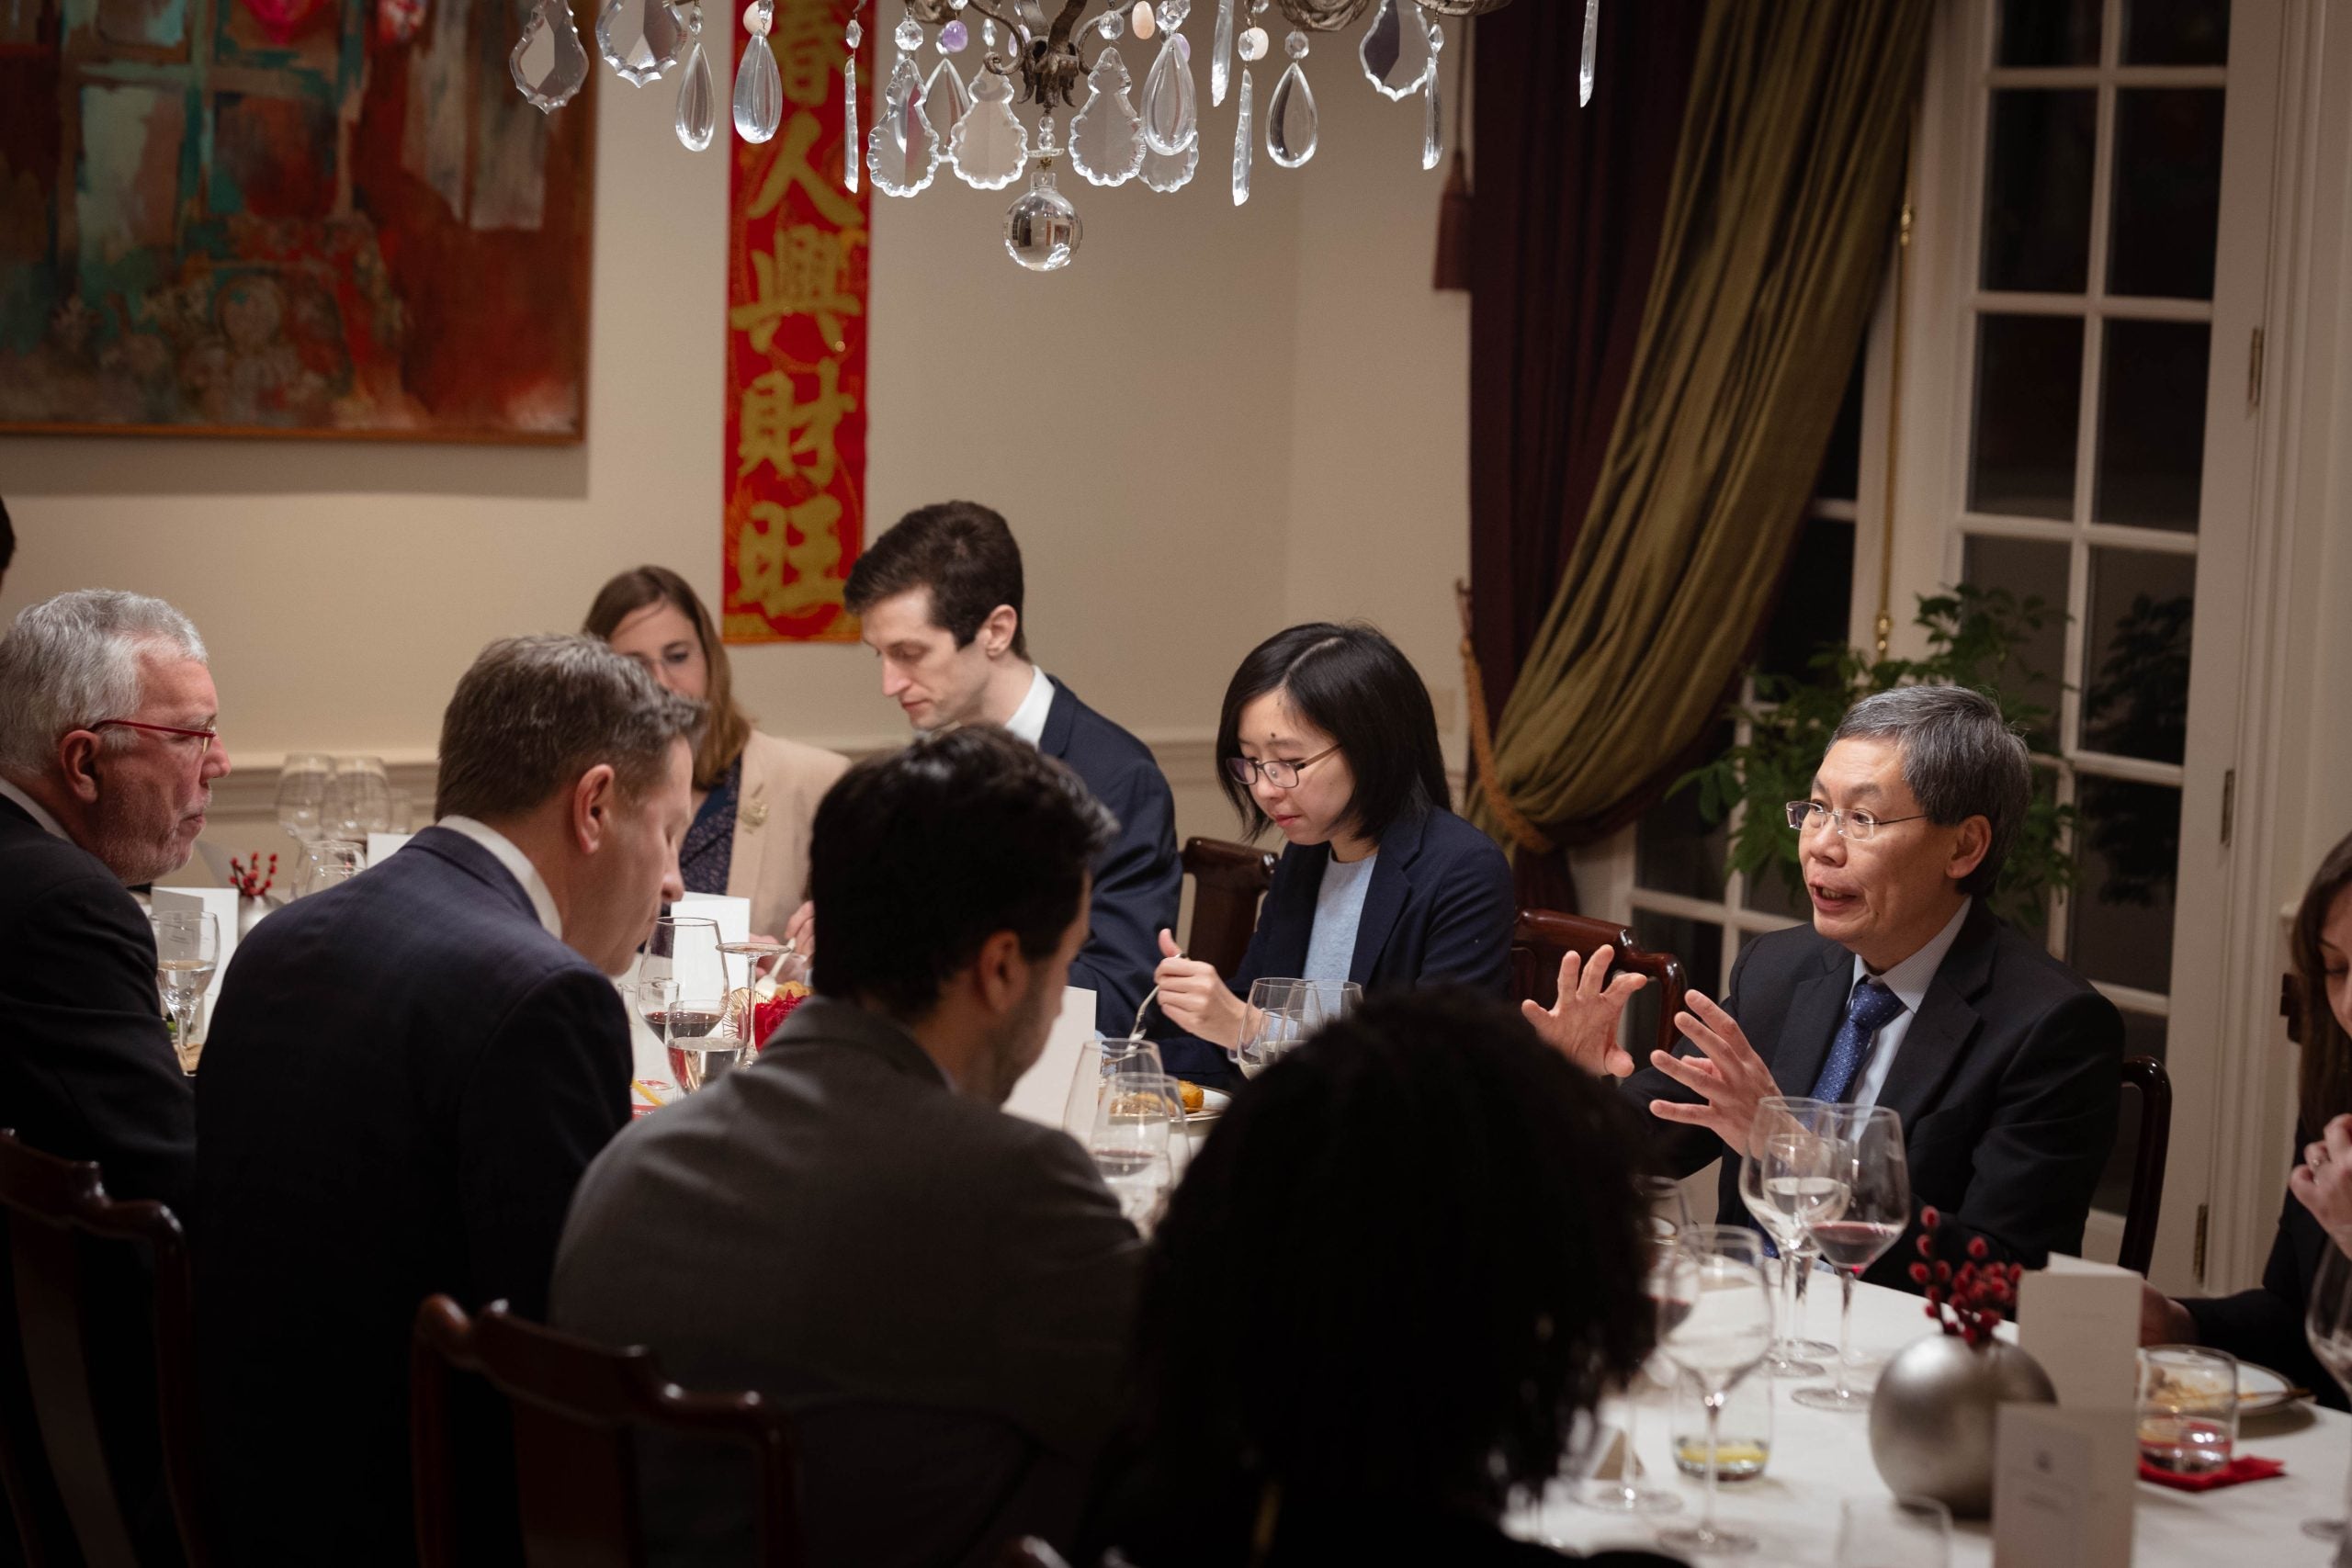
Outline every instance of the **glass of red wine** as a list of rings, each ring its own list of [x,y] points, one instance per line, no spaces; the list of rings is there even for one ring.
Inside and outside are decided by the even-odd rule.
[[[1898,1241],[1911,1222],[1911,1196],[1901,1121],[1893,1110],[1879,1106],[1833,1105],[1824,1107],[1815,1125],[1835,1145],[1816,1168],[1845,1188],[1843,1203],[1826,1203],[1806,1228],[1815,1247],[1841,1277],[1841,1311],[1838,1374],[1833,1387],[1796,1389],[1791,1397],[1809,1408],[1856,1413],[1869,1410],[1870,1391],[1851,1386],[1851,1316],[1855,1284],[1864,1271]]]

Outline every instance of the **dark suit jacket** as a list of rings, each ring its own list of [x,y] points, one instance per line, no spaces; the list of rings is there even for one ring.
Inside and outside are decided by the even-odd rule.
[[[1970,1237],[1984,1235],[1996,1257],[2040,1268],[2050,1252],[2078,1253],[2094,1190],[2113,1143],[2120,1094],[2121,1017],[2112,1004],[2030,939],[2007,927],[1980,902],[1971,911],[1910,1025],[1877,1102],[1897,1111],[1903,1122],[1915,1209],[1930,1204],[1941,1212],[1939,1255],[1959,1258]],[[1853,973],[1853,953],[1804,927],[1768,934],[1751,942],[1736,963],[1727,1006],[1786,1095],[1807,1096],[1817,1078],[1844,1014]],[[1686,1176],[1728,1152],[1713,1132],[1657,1122],[1668,1167]],[[1625,1085],[1639,1105],[1657,1098],[1695,1103],[1700,1098],[1652,1067],[1643,1067]],[[1912,1289],[1907,1269],[1918,1257],[1908,1232],[1865,1276],[1893,1288]],[[1724,1223],[1745,1219],[1736,1157],[1725,1157],[1719,1191]]]
[[[1172,794],[1152,753],[1137,739],[1088,707],[1057,680],[1038,750],[1068,765],[1119,822],[1119,837],[1094,863],[1089,936],[1070,966],[1069,984],[1095,991],[1099,1028],[1108,1035],[1128,1034],[1159,959],[1157,932],[1176,925],[1183,874],[1174,838]]]
[[[0,796],[0,1127],[13,1127],[26,1143],[59,1156],[101,1164],[109,1193],[119,1199],[159,1199],[187,1219],[196,1190],[195,1093],[177,1064],[162,1016],[153,931],[133,897],[101,861],[69,841],[51,836],[13,802]]]
[[[381,866],[270,916],[239,946],[220,998],[200,1075],[199,1241],[196,1253],[201,1374],[220,1516],[235,1527],[229,1557],[241,1564],[413,1562],[406,1391],[412,1320],[424,1296],[445,1291],[470,1309],[502,1298],[527,1315],[541,1316],[562,1217],[581,1172],[627,1119],[631,1049],[625,1008],[609,979],[540,926],[522,888],[484,848],[453,830],[429,829]]]
[[[2312,1351],[2305,1331],[2305,1314],[2321,1259],[2332,1243],[2315,1218],[2290,1190],[2284,1200],[2279,1227],[2259,1287],[2231,1296],[2184,1301],[2184,1305],[2197,1324],[2199,1341],[2277,1371],[2299,1385],[2311,1389],[2321,1404],[2338,1410],[2347,1409],[2346,1393]],[[2299,1132],[2294,1158],[2312,1138]]]
[[[608,1344],[651,1346],[667,1375],[691,1389],[757,1389],[795,1412],[810,1562],[869,1568],[992,1564],[1005,1537],[1023,1529],[1066,1541],[1085,1469],[1115,1418],[1141,1245],[1088,1157],[1068,1135],[955,1093],[932,1059],[897,1025],[842,1001],[815,998],[797,1010],[756,1062],[628,1129],[580,1184],[557,1260],[553,1308],[557,1325]],[[655,1562],[669,1565],[749,1562],[749,1495],[726,1460],[655,1443],[643,1449],[646,1518]]]
[[[1397,820],[1384,833],[1361,915],[1348,977],[1370,990],[1446,983],[1466,986],[1502,998],[1509,996],[1516,899],[1509,861],[1492,840],[1451,811],[1441,808]],[[1244,998],[1256,978],[1298,976],[1306,964],[1323,874],[1332,857],[1329,844],[1286,848],[1280,860],[1241,964],[1227,982]],[[1187,1036],[1163,1042],[1163,1057],[1171,1073],[1229,1088],[1240,1078],[1224,1049]]]

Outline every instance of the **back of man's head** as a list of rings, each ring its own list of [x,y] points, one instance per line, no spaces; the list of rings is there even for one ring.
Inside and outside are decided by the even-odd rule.
[[[865,549],[845,585],[845,604],[854,615],[910,591],[930,589],[933,621],[952,635],[958,649],[967,646],[998,606],[1010,606],[1019,618],[1009,649],[1015,658],[1026,660],[1023,570],[1019,547],[1003,516],[977,502],[954,500],[912,511]]]
[[[665,691],[637,662],[616,653],[599,637],[569,635],[510,637],[489,644],[461,679],[444,716],[440,744],[435,815],[468,817],[496,825],[526,817],[600,763],[611,765],[623,794],[637,796],[663,778],[675,740],[693,738],[702,718],[701,705]]]
[[[973,962],[990,935],[1010,930],[1030,961],[1051,955],[1079,914],[1091,861],[1114,839],[1117,824],[1070,771],[997,728],[968,726],[919,738],[903,750],[857,764],[834,784],[819,807],[812,829],[810,887],[823,930],[815,988],[828,997],[857,1001],[907,1023],[930,1016],[948,978]]]
[[[188,618],[160,599],[118,591],[92,589],[65,592],[22,611],[0,642],[0,773],[22,780],[37,779],[56,768],[60,737],[107,719],[126,717],[140,710],[147,658],[207,661],[206,647]],[[107,736],[107,746],[126,747],[133,737],[117,729]]]

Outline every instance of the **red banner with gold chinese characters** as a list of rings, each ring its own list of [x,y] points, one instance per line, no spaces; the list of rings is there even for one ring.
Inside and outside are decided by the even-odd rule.
[[[845,34],[856,0],[777,0],[769,41],[781,73],[785,110],[777,134],[764,144],[745,143],[722,119],[722,135],[732,152],[729,211],[729,281],[722,631],[726,643],[855,640],[857,626],[843,607],[843,585],[864,537],[870,186],[851,193],[844,177]],[[733,11],[719,10],[734,39],[733,61],[739,66],[749,38]],[[866,40],[859,53],[859,99],[868,97],[873,43]]]

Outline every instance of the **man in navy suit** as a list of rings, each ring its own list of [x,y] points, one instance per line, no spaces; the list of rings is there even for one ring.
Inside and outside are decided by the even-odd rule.
[[[1025,640],[1023,567],[1018,547],[1001,515],[975,502],[949,502],[913,511],[867,547],[846,584],[846,604],[863,621],[863,639],[882,660],[884,694],[899,703],[915,729],[929,732],[980,721],[1000,726],[1069,767],[1119,823],[1119,835],[1093,864],[1092,913],[1087,940],[1070,969],[1069,983],[1096,993],[1098,1026],[1109,1035],[1128,1033],[1159,960],[1156,932],[1176,922],[1182,873],[1174,840],[1172,794],[1149,749],[1029,661]]]
[[[543,1316],[560,1225],[580,1175],[628,1118],[631,1050],[625,1007],[608,977],[624,970],[678,884],[677,846],[690,818],[691,739],[701,713],[594,637],[541,637],[492,643],[462,679],[443,720],[435,826],[377,869],[271,916],[240,947],[227,976],[202,1065],[198,1269],[199,1356],[218,1516],[232,1530],[228,1556],[241,1564],[413,1562],[406,1387],[412,1323],[423,1297],[445,1292],[470,1309],[502,1299],[527,1316]]]
[[[2030,799],[2029,755],[1989,697],[1962,688],[1906,687],[1868,697],[1847,714],[1817,770],[1809,800],[1790,804],[1814,925],[1760,937],[1741,953],[1724,1005],[1692,991],[1677,1022],[1688,1043],[1677,1053],[1654,1052],[1642,1072],[1615,1041],[1616,1016],[1640,979],[1564,960],[1560,1004],[1549,1012],[1524,1004],[1536,1027],[1582,1066],[1621,1077],[1655,1120],[1663,1163],[1683,1176],[1723,1156],[1719,1213],[1742,1217],[1736,1174],[1762,1097],[1781,1095],[1892,1107],[1903,1122],[1915,1205],[1941,1211],[1940,1248],[1954,1258],[1980,1236],[1992,1257],[2040,1268],[2051,1252],[2075,1253],[2118,1122],[2123,1032],[2116,1006],[1984,905]],[[1908,1235],[1872,1265],[1869,1279],[1903,1289],[1917,1254]]]

